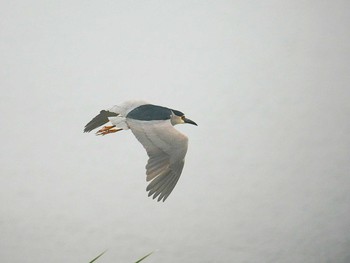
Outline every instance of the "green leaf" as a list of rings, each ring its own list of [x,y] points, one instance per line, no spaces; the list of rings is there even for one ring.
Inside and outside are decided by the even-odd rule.
[[[155,252],[152,252],[148,254],[143,257],[134,263],[139,263],[140,262]]]
[[[107,250],[103,252],[96,257],[91,261],[88,263],[93,263],[95,261],[104,254]]]

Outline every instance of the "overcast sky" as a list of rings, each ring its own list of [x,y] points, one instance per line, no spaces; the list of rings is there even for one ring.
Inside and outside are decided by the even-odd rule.
[[[1,91],[0,118],[1,122],[0,193],[0,262],[87,262],[108,248],[108,252],[96,262],[133,262],[152,251],[157,251],[144,262],[277,262],[343,262],[350,262],[350,121],[350,33],[349,1],[198,1],[192,0],[160,1],[0,1],[0,83]],[[165,203],[159,203],[147,197],[145,175],[146,153],[130,131],[100,137],[82,132],[85,124],[101,110],[130,99],[140,99],[179,110],[198,123],[198,127],[187,125],[175,126],[189,137],[189,148],[183,173],[176,187]]]

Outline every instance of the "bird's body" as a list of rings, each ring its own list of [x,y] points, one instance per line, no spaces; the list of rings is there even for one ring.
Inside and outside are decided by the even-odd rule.
[[[186,118],[182,112],[165,107],[150,104],[144,101],[127,101],[108,110],[103,110],[85,126],[84,132],[89,132],[109,122],[113,125],[105,126],[97,132],[97,135],[104,135],[117,132],[117,131],[130,129],[146,150],[149,158],[146,168],[146,180],[150,182],[146,190],[149,191],[149,196],[153,195],[153,198],[158,197],[158,201],[166,199],[170,194],[174,188],[181,174],[183,167],[188,144],[188,138],[183,134],[176,130],[173,126],[177,124],[188,123],[196,125],[196,123]]]

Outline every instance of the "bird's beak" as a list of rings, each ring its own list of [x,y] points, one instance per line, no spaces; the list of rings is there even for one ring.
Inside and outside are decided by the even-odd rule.
[[[184,123],[186,123],[198,126],[195,122],[187,118],[182,119],[184,120]]]

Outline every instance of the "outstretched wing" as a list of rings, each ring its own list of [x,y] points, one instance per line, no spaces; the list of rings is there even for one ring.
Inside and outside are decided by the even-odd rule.
[[[188,143],[188,138],[173,127],[169,120],[167,121],[143,121],[131,119],[127,119],[127,122],[132,132],[146,150],[149,157],[146,167],[147,181],[151,181],[147,187],[148,195],[154,198],[158,197],[158,201],[162,200],[165,201],[174,188],[180,176],[184,166],[184,159],[187,151]]]
[[[109,117],[114,117],[119,115],[119,114],[114,112],[103,110],[99,112],[99,114],[92,119],[89,123],[85,125],[84,132],[89,132],[96,128],[97,128],[108,122],[109,122]]]

